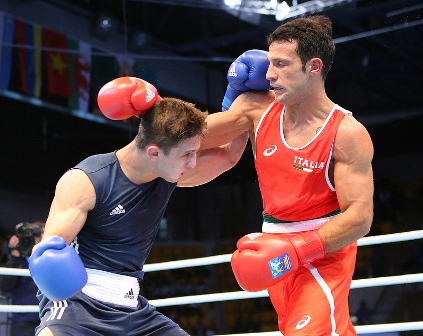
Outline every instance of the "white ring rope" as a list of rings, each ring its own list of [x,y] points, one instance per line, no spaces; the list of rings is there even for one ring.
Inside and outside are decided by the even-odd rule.
[[[30,276],[30,273],[28,269],[22,269],[10,268],[0,267],[0,274],[3,275],[22,276]]]
[[[146,272],[193,267],[210,265],[222,263],[230,262],[232,254],[226,254],[222,255],[218,255],[214,256],[190,259],[157,263],[149,264],[145,265],[143,269]],[[423,238],[423,230],[405,232],[376,236],[365,237],[358,240],[358,246],[376,245],[379,244],[415,240]],[[25,269],[17,269],[0,267],[0,274],[6,275],[23,276],[30,276],[29,270]]]
[[[145,265],[144,270],[146,272],[191,267],[202,266],[223,263],[230,262],[232,254],[226,254],[222,255],[219,255],[208,257],[199,258],[183,260],[149,264]],[[407,232],[397,233],[377,236],[363,237],[357,241],[358,246],[362,246],[373,245],[396,242],[415,240],[423,238],[423,230],[416,230]]]
[[[256,298],[267,297],[268,293],[265,289],[264,291],[254,292],[239,291],[222,293],[206,294],[189,296],[170,298],[151,300],[149,302],[157,307],[169,306],[210,302],[234,300]],[[419,282],[423,282],[423,273],[412,274],[388,277],[384,277],[368,279],[353,280],[350,288],[376,287],[381,286],[403,284],[407,284]]]
[[[196,295],[161,299],[149,300],[151,304],[157,307],[163,307],[180,305],[193,304],[222,301],[246,299],[267,297],[269,293],[265,290],[263,291],[255,292],[237,291],[233,292],[219,293]],[[351,285],[351,289],[368,287],[372,287],[423,282],[423,273],[413,274],[367,279],[353,280]],[[22,305],[0,305],[0,312],[29,312],[38,311],[38,306]]]
[[[413,231],[397,233],[375,236],[363,237],[357,241],[358,246],[375,245],[379,244],[406,241],[415,240],[423,238],[423,230],[417,230]]]
[[[357,326],[353,326],[358,334],[371,334],[385,332],[409,331],[414,330],[423,330],[423,321],[419,322],[409,322],[401,323],[381,324],[369,325]],[[252,333],[236,334],[214,335],[217,336],[259,336],[257,335],[264,336],[281,336],[281,332],[276,331],[274,332],[266,332]]]
[[[151,304],[157,307],[180,305],[199,303],[245,299],[264,297],[268,296],[267,291],[254,292],[239,291],[233,292],[208,294],[180,297],[162,299],[150,300]],[[166,262],[145,265],[144,270],[146,272],[191,267],[210,265],[229,262],[232,254],[227,254],[208,257],[183,260]],[[351,289],[356,288],[360,288],[412,283],[423,282],[423,273],[414,274],[366,279],[352,280]],[[374,245],[379,244],[414,240],[423,238],[423,230],[413,231],[361,238],[358,242],[358,246]],[[415,330],[423,330],[423,321],[416,322],[385,324],[361,326],[355,326],[357,334]],[[30,305],[0,305],[0,312],[38,312],[38,306]],[[0,274],[18,276],[30,276],[29,269],[16,269],[0,267]],[[282,334],[279,332],[266,332],[242,334],[244,336],[262,335],[271,336],[279,336]],[[234,335],[220,335],[223,336],[236,336]]]

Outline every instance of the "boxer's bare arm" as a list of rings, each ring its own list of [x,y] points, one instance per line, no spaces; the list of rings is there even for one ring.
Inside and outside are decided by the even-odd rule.
[[[328,253],[333,252],[352,243],[367,234],[370,229],[373,217],[373,174],[372,170],[373,146],[370,136],[365,128],[351,116],[346,116],[341,123],[335,141],[333,153],[334,163],[334,182],[338,199],[342,213],[322,226],[319,231],[326,244],[326,249]]]
[[[235,166],[242,156],[248,140],[248,132],[244,132],[230,143],[217,147],[201,150],[197,155],[197,162],[196,167],[189,170],[180,178],[177,185],[182,187],[197,186],[208,182]]]
[[[185,173],[178,182],[178,186],[194,186],[203,184],[212,180],[224,172],[232,168],[238,162],[242,155],[249,137],[254,143],[254,130],[262,114],[274,99],[273,93],[266,91],[249,91],[240,95],[234,102],[229,110],[225,112],[216,113],[208,116],[207,120],[207,129],[205,137],[202,140],[201,146],[197,156],[197,163],[196,167]]]
[[[272,91],[248,91],[237,97],[228,111],[211,114],[206,118],[207,126],[205,136],[202,140],[200,149],[205,149],[220,146],[230,142],[244,132],[249,132],[250,138],[261,116],[274,99],[274,95]]]
[[[94,187],[85,172],[79,169],[71,169],[64,174],[57,183],[55,195],[51,206],[45,229],[43,238],[45,239],[51,236],[60,236],[64,238],[68,244],[74,239],[84,224],[88,211],[94,207],[96,198]]]
[[[54,335],[51,330],[47,327],[43,328],[38,334],[38,336],[54,336]]]

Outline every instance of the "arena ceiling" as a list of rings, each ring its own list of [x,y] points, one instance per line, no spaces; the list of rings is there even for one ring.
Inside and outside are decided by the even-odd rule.
[[[380,139],[396,138],[390,123],[395,121],[399,139],[406,133],[408,137],[415,136],[410,127],[417,127],[414,118],[423,118],[423,45],[423,2],[419,0],[296,0],[286,0],[289,5],[304,5],[308,3],[338,4],[315,9],[310,14],[327,14],[333,20],[333,34],[337,50],[334,64],[327,81],[327,91],[332,100],[355,113],[356,117],[368,126],[387,127]],[[91,17],[93,22],[104,16],[113,18],[114,28],[123,31],[127,39],[128,52],[142,54],[142,43],[148,43],[177,56],[194,60],[209,60],[207,66],[218,68],[227,73],[228,62],[212,62],[217,59],[234,59],[247,49],[267,49],[266,36],[284,21],[277,21],[274,15],[263,15],[246,11],[261,1],[264,5],[271,0],[259,1],[243,0],[238,10],[229,10],[222,0],[44,0]],[[419,142],[412,139],[410,147],[423,149]],[[391,146],[384,146],[384,150],[391,151]],[[392,136],[385,136],[386,132],[392,132]]]
[[[327,14],[332,19],[334,36],[337,47],[336,60],[328,80],[328,91],[339,103],[366,113],[390,110],[400,111],[420,109],[423,105],[423,45],[422,41],[423,29],[423,4],[421,0],[346,0],[337,5],[329,6],[314,12]],[[129,52],[137,52],[138,44],[149,43],[181,57],[195,58],[235,58],[244,51],[250,49],[267,49],[265,38],[282,21],[277,21],[274,15],[262,15],[245,10],[249,3],[258,3],[259,1],[243,0],[244,11],[229,10],[222,0],[49,0],[71,11],[78,12],[82,15],[91,15],[93,22],[101,15],[113,18],[114,28],[122,30],[127,35]],[[226,71],[227,64],[215,63],[216,67],[222,67],[222,71]],[[298,0],[297,4],[312,2],[309,0]],[[292,0],[287,0],[288,5],[292,5]]]

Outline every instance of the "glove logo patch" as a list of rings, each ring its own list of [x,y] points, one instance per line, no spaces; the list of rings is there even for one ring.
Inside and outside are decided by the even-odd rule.
[[[79,253],[79,244],[77,240],[78,240],[78,239],[77,235],[72,242],[70,244],[71,247],[74,248],[77,253],[78,255]]]
[[[247,234],[246,237],[247,237],[251,240],[255,240],[254,239],[259,237],[263,235],[263,233],[249,233],[251,234]]]
[[[146,103],[147,103],[154,99],[155,95],[156,96],[154,92],[151,90],[147,88],[146,91],[147,92],[146,97]]]
[[[272,276],[273,279],[277,278],[280,276],[284,275],[284,274],[292,269],[292,265],[288,253],[286,253],[273,259],[268,262],[269,266]]]
[[[237,74],[235,64],[232,64],[228,71],[228,76],[233,77],[237,77]]]

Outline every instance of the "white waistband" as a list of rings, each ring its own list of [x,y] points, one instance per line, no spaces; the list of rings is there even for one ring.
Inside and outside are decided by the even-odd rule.
[[[262,232],[271,233],[285,233],[300,232],[314,230],[318,229],[331,219],[338,215],[333,216],[305,221],[292,222],[286,223],[275,223],[263,222],[262,228]]]
[[[94,269],[87,268],[88,281],[85,287],[83,287],[82,292],[90,297],[103,302],[134,308],[136,308],[138,304],[139,284],[137,279],[133,277],[108,272]]]

